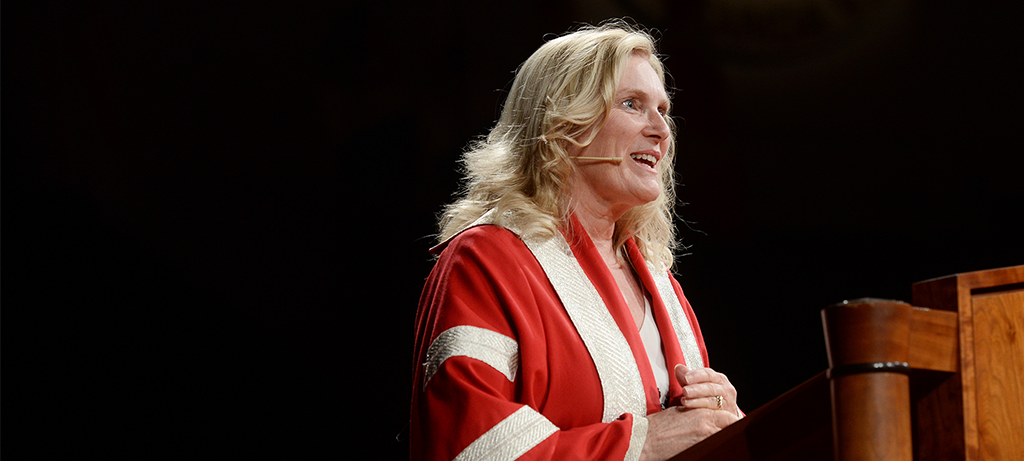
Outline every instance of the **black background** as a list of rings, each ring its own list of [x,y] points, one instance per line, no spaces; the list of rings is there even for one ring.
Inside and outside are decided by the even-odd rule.
[[[492,126],[515,67],[547,38],[580,23],[627,15],[656,30],[675,84],[675,115],[687,120],[678,142],[680,237],[689,248],[674,268],[700,319],[714,367],[731,377],[748,412],[827,367],[818,310],[841,300],[867,296],[909,300],[911,282],[950,274],[1024,263],[1021,233],[1021,39],[1012,29],[1021,18],[1018,6],[962,2],[740,2],[732,8],[709,2],[237,2],[36,2],[4,2],[2,14],[3,382],[4,450],[43,457],[56,452],[100,454],[112,458],[268,456],[405,458],[415,304],[427,272],[435,214],[457,188],[456,158],[467,142]]]

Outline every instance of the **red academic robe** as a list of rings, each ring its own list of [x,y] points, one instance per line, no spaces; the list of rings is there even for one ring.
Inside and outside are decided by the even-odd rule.
[[[479,225],[465,230],[446,244],[425,284],[417,316],[414,382],[411,412],[411,460],[492,459],[598,460],[637,459],[647,433],[645,415],[662,410],[657,385],[635,323],[612,275],[581,225],[574,218],[567,247],[609,312],[622,346],[617,353],[583,333],[562,301],[532,250],[510,230],[491,225]],[[655,320],[659,328],[669,371],[681,362],[692,368],[707,366],[707,354],[696,318],[678,283],[668,274],[670,284],[661,282],[661,294],[635,243],[629,241],[626,249],[651,300]],[[606,363],[610,358],[628,364],[636,378],[616,381],[607,377],[622,370]],[[621,412],[608,404],[616,395],[639,400],[639,408]],[[687,342],[678,337],[672,321],[686,322],[693,331]],[[671,378],[669,402],[678,403],[682,387]],[[688,353],[693,363],[687,363],[681,342],[692,343]],[[678,298],[667,306],[661,297],[667,293]],[[668,310],[683,311],[672,318]],[[635,381],[635,387],[616,388]]]

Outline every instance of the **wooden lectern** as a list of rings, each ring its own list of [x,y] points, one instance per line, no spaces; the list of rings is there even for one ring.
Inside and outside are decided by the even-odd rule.
[[[1024,266],[960,274],[913,284],[913,306],[899,301],[860,299],[825,308],[822,312],[830,369],[756,410],[743,419],[673,458],[677,461],[714,460],[869,460],[900,461],[923,460],[1024,460]]]

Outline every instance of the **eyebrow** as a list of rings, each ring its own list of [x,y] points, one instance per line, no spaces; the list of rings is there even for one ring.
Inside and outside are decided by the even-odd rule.
[[[623,90],[619,93],[619,97],[631,96],[646,100],[652,100],[654,97],[647,92],[638,88],[628,88]],[[663,92],[657,99],[659,101],[663,101],[667,109],[671,109],[672,105],[671,101],[668,97],[667,93]],[[660,105],[660,102],[656,105]]]

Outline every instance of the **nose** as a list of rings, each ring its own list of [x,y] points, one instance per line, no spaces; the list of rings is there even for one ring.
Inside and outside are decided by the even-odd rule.
[[[655,137],[661,140],[667,139],[672,133],[665,115],[663,115],[658,111],[651,110],[648,115],[648,125],[645,131],[645,135],[651,137]]]

